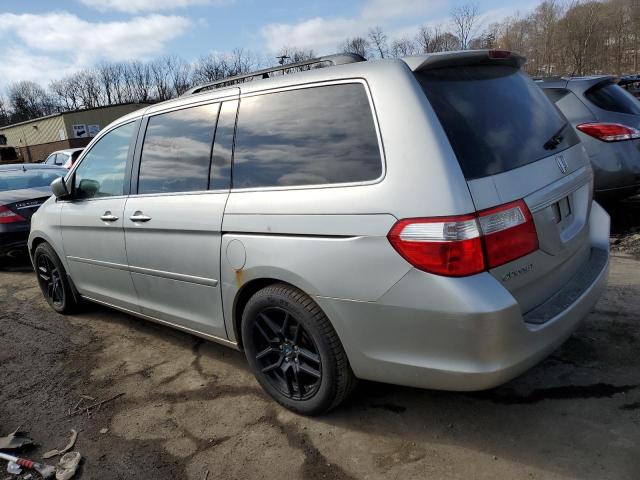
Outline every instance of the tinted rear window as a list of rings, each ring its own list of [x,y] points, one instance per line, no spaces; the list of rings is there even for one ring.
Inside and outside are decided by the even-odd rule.
[[[596,85],[585,92],[586,98],[598,107],[610,111],[621,113],[640,115],[640,102],[628,92],[616,84],[610,82],[607,82]]]
[[[523,166],[563,150],[579,141],[571,127],[562,129],[567,122],[536,84],[517,68],[505,66],[468,66],[436,69],[418,73],[417,77],[438,117],[456,154],[465,177],[469,180],[499,173]],[[545,143],[561,130],[562,141],[553,150],[545,149]]]
[[[138,187],[138,194],[202,191],[208,189],[211,152],[216,120],[220,106],[219,104],[210,104],[178,110],[154,116],[149,119],[142,150]]]
[[[376,179],[382,174],[382,164],[375,126],[367,95],[362,84],[344,84],[293,90],[249,97],[241,99],[234,154],[233,183],[234,188],[310,185],[367,181]]]

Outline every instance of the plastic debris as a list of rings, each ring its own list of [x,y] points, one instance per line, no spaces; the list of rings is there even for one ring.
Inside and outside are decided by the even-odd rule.
[[[7,472],[14,475],[20,474],[22,472],[22,468],[16,463],[13,461],[9,461],[7,467]]]
[[[108,433],[109,429],[107,428],[103,428],[99,430],[100,434],[104,434]]]
[[[56,472],[55,476],[56,480],[68,480],[72,478],[75,474],[82,458],[80,453],[76,451],[72,451],[74,452],[69,452],[63,455],[56,466]]]
[[[8,450],[20,448],[24,446],[33,444],[33,440],[26,436],[26,432],[22,432],[18,429],[4,437],[0,437],[0,449]]]
[[[44,453],[43,458],[48,459],[58,455],[62,455],[72,449],[77,439],[77,435],[78,435],[76,430],[72,429],[71,432],[71,436],[69,441],[65,447],[61,449],[54,449]]]
[[[25,469],[34,470],[40,474],[44,479],[48,479],[53,478],[55,474],[55,470],[52,466],[45,464],[38,463],[27,459],[21,458],[15,456],[0,452],[0,459],[6,460],[10,463],[14,463]]]

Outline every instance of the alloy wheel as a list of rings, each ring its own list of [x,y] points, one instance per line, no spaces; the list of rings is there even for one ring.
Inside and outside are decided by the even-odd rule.
[[[40,286],[44,294],[53,306],[61,309],[64,305],[65,294],[61,276],[59,271],[52,260],[44,253],[37,258],[37,273]]]
[[[305,400],[311,398],[317,391],[320,385],[322,377],[322,364],[318,349],[310,335],[300,322],[289,312],[281,308],[269,307],[259,312],[254,322],[253,338],[255,349],[255,358],[258,369],[271,384],[281,393],[290,399],[299,400]]]

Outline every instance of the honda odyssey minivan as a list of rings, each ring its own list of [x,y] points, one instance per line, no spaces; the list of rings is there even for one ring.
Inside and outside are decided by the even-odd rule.
[[[479,390],[496,386],[522,373],[548,355],[570,335],[593,306],[604,287],[608,268],[609,217],[592,199],[593,177],[587,156],[571,126],[521,68],[525,59],[509,52],[484,50],[442,53],[367,62],[355,55],[335,55],[265,70],[193,88],[183,96],[122,117],[94,138],[66,177],[53,183],[54,194],[33,217],[29,245],[39,283],[47,300],[58,313],[70,313],[82,300],[93,301],[242,350],[259,383],[277,402],[302,414],[320,414],[336,406],[351,392],[357,378],[443,390]]]

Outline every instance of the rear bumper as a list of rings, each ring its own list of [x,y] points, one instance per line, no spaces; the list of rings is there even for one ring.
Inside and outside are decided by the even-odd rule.
[[[29,232],[29,224],[20,222],[22,223],[8,224],[0,225],[0,258],[22,250],[26,251]]]
[[[359,378],[425,388],[466,391],[487,389],[501,384],[522,373],[543,359],[567,339],[593,307],[605,287],[609,263],[608,243],[609,217],[595,202],[590,217],[592,252],[589,262],[599,262],[583,268],[591,267],[590,281],[581,283],[580,290],[567,297],[569,303],[561,304],[555,295],[548,302],[556,301],[547,311],[548,318],[538,324],[527,322],[514,298],[494,277],[487,273],[465,278],[438,278],[434,285],[433,276],[413,269],[376,302],[360,302],[319,297],[315,299],[332,321],[343,343],[355,375]]]

